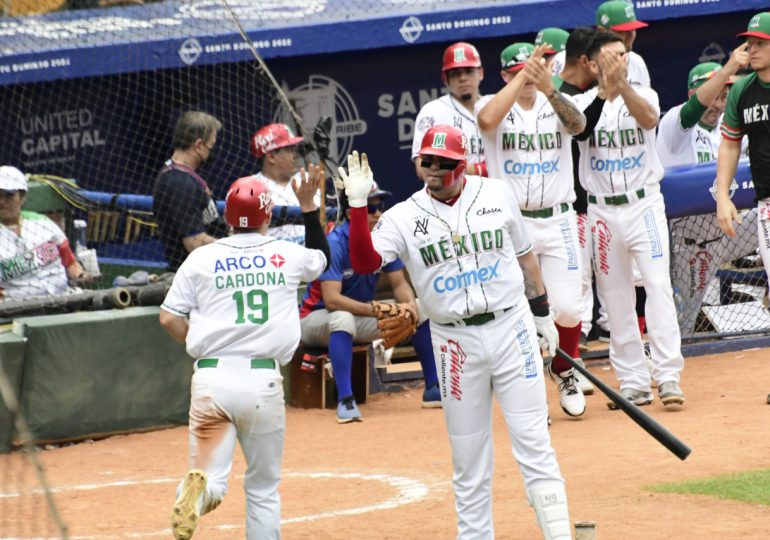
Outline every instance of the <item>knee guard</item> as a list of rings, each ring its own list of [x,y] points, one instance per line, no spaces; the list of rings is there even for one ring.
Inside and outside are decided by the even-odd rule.
[[[568,509],[566,491],[563,482],[555,480],[538,480],[533,483],[528,491],[528,499],[535,512],[538,523],[544,536],[544,540],[572,540],[571,527]]]

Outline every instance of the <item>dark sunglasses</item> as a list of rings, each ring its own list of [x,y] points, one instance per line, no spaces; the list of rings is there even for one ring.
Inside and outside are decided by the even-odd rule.
[[[448,171],[456,168],[459,162],[455,161],[445,162],[442,161],[437,163],[439,169]],[[421,162],[421,167],[426,169],[430,169],[434,163],[423,159]]]
[[[383,212],[384,210],[384,202],[380,202],[376,203],[367,205],[368,213],[370,214],[374,214],[378,212]]]

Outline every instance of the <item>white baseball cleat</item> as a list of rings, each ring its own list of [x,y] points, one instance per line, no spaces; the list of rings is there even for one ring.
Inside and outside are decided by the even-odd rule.
[[[566,414],[573,417],[577,417],[584,414],[586,407],[586,402],[585,397],[580,389],[576,378],[574,369],[569,369],[556,375],[552,370],[552,365],[549,365],[548,371],[552,379],[558,383],[558,387],[560,394],[560,406]]]
[[[188,540],[192,537],[199,520],[199,503],[205,491],[207,480],[207,476],[204,471],[197,469],[191,469],[187,474],[185,478],[179,495],[174,506],[172,514],[172,531],[176,540]]]
[[[575,370],[574,374],[577,381],[578,387],[584,395],[591,395],[594,393],[595,389],[594,385],[581,373],[579,371]],[[582,358],[578,357],[579,358],[575,358],[576,362],[580,364],[581,367],[586,367]]]

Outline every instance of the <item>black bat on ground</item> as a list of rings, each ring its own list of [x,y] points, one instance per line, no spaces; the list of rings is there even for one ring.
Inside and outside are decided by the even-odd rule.
[[[617,392],[601,381],[560,348],[557,348],[557,354],[566,360],[578,371],[605,394],[616,406],[624,412],[635,422],[665,447],[680,459],[685,460],[692,451],[687,445],[632,402],[625,399]]]

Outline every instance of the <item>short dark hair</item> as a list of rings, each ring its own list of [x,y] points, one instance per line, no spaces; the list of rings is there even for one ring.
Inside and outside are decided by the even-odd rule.
[[[213,134],[221,129],[222,125],[220,121],[207,113],[199,111],[184,112],[175,125],[172,142],[174,150],[186,150],[193,146],[196,140],[200,139],[207,141]]]
[[[578,27],[571,32],[566,42],[565,49],[565,59],[567,64],[571,64],[578,60],[581,56],[587,54],[587,49],[594,37],[597,31],[594,27]]]
[[[594,60],[600,51],[605,45],[616,42],[624,43],[622,38],[617,33],[610,31],[597,31],[586,49],[586,54],[590,60]]]

